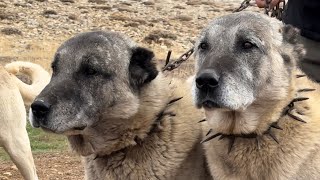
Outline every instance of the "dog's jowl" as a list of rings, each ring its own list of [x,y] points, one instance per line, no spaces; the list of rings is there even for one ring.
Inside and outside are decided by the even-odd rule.
[[[153,59],[154,55],[151,51],[138,46],[125,36],[112,32],[89,32],[81,34],[66,41],[56,52],[52,65],[53,74],[51,81],[32,104],[31,123],[34,127],[40,127],[46,131],[66,135],[73,150],[84,157],[86,178],[94,180],[103,179],[192,179],[211,179],[207,172],[202,149],[200,144],[201,136],[201,129],[196,122],[205,116],[193,106],[188,83],[164,77],[157,69]]]
[[[203,127],[203,133],[208,135],[203,140],[206,155],[210,168],[210,172],[215,179],[318,179],[320,175],[320,95],[319,86],[302,74],[297,67],[298,61],[302,58],[304,50],[297,42],[298,31],[291,26],[287,26],[276,20],[265,15],[257,13],[242,12],[221,17],[214,20],[202,31],[195,45],[196,75],[193,84],[193,94],[196,107],[205,109],[206,121],[202,123]]]

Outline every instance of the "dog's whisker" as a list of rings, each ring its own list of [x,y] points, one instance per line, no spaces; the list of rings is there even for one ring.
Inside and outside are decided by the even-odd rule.
[[[235,136],[231,136],[230,139],[228,150],[228,154],[231,152],[235,142],[235,138],[236,140]]]
[[[306,77],[306,75],[302,74],[298,74],[300,75],[296,75],[296,78]]]
[[[169,105],[178,101],[182,99],[184,97],[178,97],[180,98],[176,98],[170,101],[168,104]]]
[[[201,144],[213,139],[221,135],[221,133],[217,133],[213,135],[206,138],[200,142]]]
[[[207,132],[206,136],[208,136],[212,131],[212,129],[211,129]]]
[[[271,138],[278,144],[279,144],[279,142],[276,136],[275,137],[275,133],[274,135],[272,131],[269,131],[268,133]]]
[[[295,120],[305,123],[307,122],[305,121],[299,117],[296,116],[290,113],[288,113],[288,117],[289,116]]]
[[[296,98],[292,100],[293,103],[296,102],[304,101],[310,99],[306,97],[298,97],[300,98]]]
[[[201,123],[206,121],[206,119],[201,119],[203,120],[198,121],[198,123]]]
[[[304,88],[306,89],[299,89],[298,92],[308,92],[315,91],[317,89],[308,88]]]

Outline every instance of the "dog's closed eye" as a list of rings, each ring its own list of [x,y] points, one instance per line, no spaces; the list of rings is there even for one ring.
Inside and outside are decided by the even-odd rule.
[[[254,47],[255,45],[252,43],[248,41],[247,41],[243,43],[242,46],[244,49],[249,49]]]

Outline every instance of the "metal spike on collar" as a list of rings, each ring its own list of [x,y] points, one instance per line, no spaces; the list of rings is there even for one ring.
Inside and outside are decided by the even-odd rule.
[[[221,140],[225,138],[226,136],[225,135],[221,135],[218,140],[220,141]]]
[[[296,74],[296,78],[306,77],[305,76],[307,75],[301,74],[297,75]]]
[[[299,117],[296,116],[290,113],[288,113],[288,116],[294,119],[295,120],[305,123],[307,122],[305,121]]]
[[[276,129],[283,130],[283,128],[281,128],[277,123],[273,123],[269,126]]]
[[[135,136],[134,140],[137,145],[141,146],[143,141],[142,139],[137,136]]]
[[[182,99],[184,97],[178,97],[180,98],[176,98],[170,101],[168,104],[169,105],[178,101]]]
[[[308,92],[315,91],[317,89],[308,88],[304,88],[306,89],[299,89],[298,92]]]
[[[300,115],[305,115],[303,112],[297,111],[295,112]]]
[[[231,152],[234,145],[235,140],[235,136],[231,136],[230,139],[228,150],[228,154]]]
[[[292,103],[297,102],[308,100],[310,98],[304,97],[298,97],[300,98],[296,98],[292,100]]]
[[[206,138],[200,142],[201,144],[213,139],[223,134],[219,133],[217,133],[213,135]]]
[[[261,137],[257,137],[256,140],[257,146],[259,151],[261,149],[260,138]]]
[[[268,133],[271,138],[276,142],[277,142],[278,145],[279,143],[279,142],[275,135],[275,133],[274,135],[272,131],[268,131],[270,132]]]
[[[211,129],[207,132],[206,136],[208,136],[212,131],[212,129]]]
[[[198,121],[198,123],[201,123],[206,121],[206,119],[201,119],[203,120]]]

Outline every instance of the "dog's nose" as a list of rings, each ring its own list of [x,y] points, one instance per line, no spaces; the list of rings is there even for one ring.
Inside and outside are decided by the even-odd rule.
[[[202,90],[205,89],[212,89],[218,86],[219,84],[219,77],[213,72],[207,71],[205,71],[201,73],[196,77],[196,84],[197,88]]]
[[[38,119],[41,119],[46,117],[49,112],[51,104],[50,106],[50,104],[46,102],[41,100],[36,100],[38,101],[34,101],[31,105],[32,112],[34,116]]]

